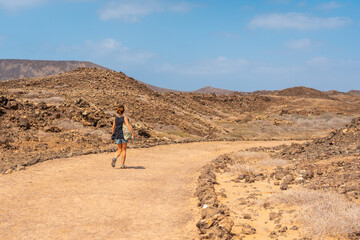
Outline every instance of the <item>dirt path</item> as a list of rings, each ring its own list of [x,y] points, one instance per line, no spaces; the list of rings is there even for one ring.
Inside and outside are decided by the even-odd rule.
[[[53,160],[38,164],[25,170],[8,175],[0,176],[0,239],[197,239],[198,232],[195,226],[198,216],[194,194],[199,170],[205,163],[224,153],[257,146],[274,146],[285,142],[272,142],[219,142],[180,144],[154,147],[149,149],[128,149],[127,170],[119,169],[120,163],[115,168],[111,168],[110,164],[113,154],[100,154]]]

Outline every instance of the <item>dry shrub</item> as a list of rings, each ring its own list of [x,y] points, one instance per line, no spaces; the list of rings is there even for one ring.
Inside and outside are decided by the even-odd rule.
[[[268,156],[266,153],[252,152],[245,152],[239,151],[241,152],[234,153],[233,156],[232,156],[235,162],[254,162],[268,158]]]
[[[258,161],[267,159],[268,158],[267,154],[263,153],[253,152],[245,152],[242,151],[235,153],[232,156],[233,161],[234,159],[234,163],[231,167],[229,171],[235,174],[244,174],[246,175],[251,174],[255,174],[258,172],[255,167],[251,166],[252,165]]]
[[[250,175],[256,175],[258,172],[255,167],[253,167],[247,164],[243,163],[236,162],[236,163],[231,166],[230,168],[230,172],[237,175],[239,174]]]
[[[299,207],[298,220],[304,224],[304,232],[318,237],[346,235],[360,230],[360,205],[349,201],[344,197],[337,193],[331,192],[325,192],[305,189],[303,190],[291,190],[273,195],[268,200],[273,203],[283,203],[289,205],[294,205]]]
[[[317,116],[308,116],[290,115],[286,117],[283,117],[287,120],[292,121],[295,123],[297,129],[293,129],[296,131],[310,131],[325,130],[333,128],[339,128],[351,122],[351,119],[354,117],[348,116],[342,116],[334,114],[328,113],[324,113],[324,114]]]
[[[282,159],[274,159],[269,157],[269,158],[262,160],[258,163],[261,166],[271,167],[282,166],[289,164],[290,163],[286,160]]]

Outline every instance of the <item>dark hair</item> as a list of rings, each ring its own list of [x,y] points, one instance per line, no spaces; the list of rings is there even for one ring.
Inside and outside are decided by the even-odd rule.
[[[124,106],[122,105],[120,106],[119,106],[116,112],[119,114],[123,114],[125,110]]]

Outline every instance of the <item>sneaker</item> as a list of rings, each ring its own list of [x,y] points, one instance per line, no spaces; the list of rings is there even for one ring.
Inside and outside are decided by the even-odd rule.
[[[122,169],[126,169],[126,167],[123,163],[120,168]]]
[[[111,166],[114,167],[115,167],[116,162],[116,158],[113,158],[112,161]]]

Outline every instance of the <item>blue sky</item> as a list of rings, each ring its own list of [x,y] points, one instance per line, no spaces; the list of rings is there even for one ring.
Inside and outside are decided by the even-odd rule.
[[[360,1],[356,0],[333,1],[271,0],[229,0],[225,1],[215,0],[184,1],[160,0],[113,0],[107,1],[89,0],[0,0],[0,59],[76,60],[90,61],[124,73],[137,79],[157,86],[181,90],[193,90],[207,86],[243,91],[282,89],[297,86],[305,86],[323,90],[334,90],[346,91],[360,88]]]

